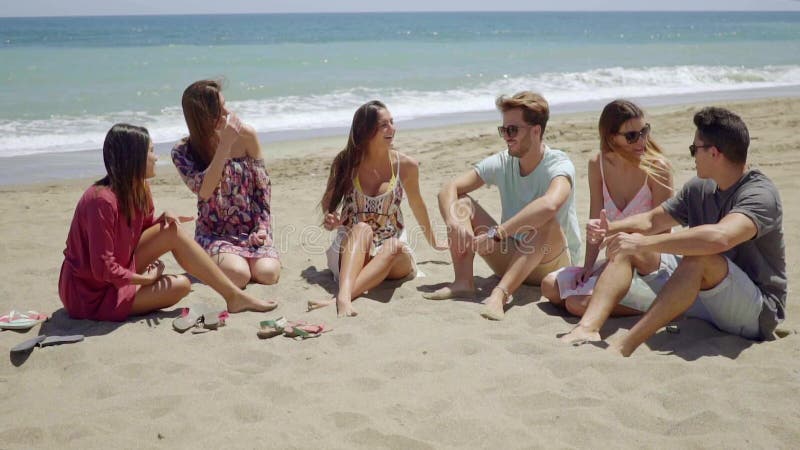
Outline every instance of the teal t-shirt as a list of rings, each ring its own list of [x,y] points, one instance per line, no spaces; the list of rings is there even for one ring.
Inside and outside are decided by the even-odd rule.
[[[553,179],[559,176],[566,176],[572,186],[568,200],[558,211],[557,218],[566,237],[572,262],[577,263],[580,254],[581,238],[575,207],[575,167],[569,158],[563,151],[552,149],[546,146],[543,159],[533,172],[524,177],[520,175],[519,158],[513,157],[505,150],[486,158],[475,165],[475,170],[486,184],[497,186],[500,192],[502,209],[501,223],[515,215],[529,203],[545,194]]]

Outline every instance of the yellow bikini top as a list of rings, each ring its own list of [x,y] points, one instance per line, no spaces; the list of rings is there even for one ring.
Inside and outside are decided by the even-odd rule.
[[[378,197],[386,194],[386,193],[390,192],[394,189],[396,182],[396,175],[393,163],[391,166],[392,174],[389,182],[389,186],[386,192],[374,197]],[[354,181],[354,185],[356,189],[361,192],[361,194],[366,196],[360,184],[359,177],[357,173]],[[399,164],[399,156],[398,159],[398,166]]]

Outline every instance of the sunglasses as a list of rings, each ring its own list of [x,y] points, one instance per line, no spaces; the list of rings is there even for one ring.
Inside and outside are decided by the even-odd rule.
[[[532,126],[525,126],[510,125],[506,126],[497,126],[498,132],[500,137],[504,137],[506,134],[510,138],[514,138],[518,133],[520,129],[532,128]]]
[[[628,144],[633,144],[639,141],[640,138],[646,138],[649,134],[651,129],[650,124],[646,124],[640,131],[632,131],[624,133],[617,133],[618,135],[622,135],[626,140]]]
[[[691,157],[695,157],[696,154],[698,149],[711,147],[714,145],[695,145],[693,144],[689,146],[689,148]]]

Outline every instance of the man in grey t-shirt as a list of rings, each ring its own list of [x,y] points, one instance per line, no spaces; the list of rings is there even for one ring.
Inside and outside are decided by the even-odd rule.
[[[751,339],[771,339],[776,326],[784,319],[787,293],[781,202],[776,187],[762,172],[749,169],[746,161],[749,142],[749,132],[739,116],[722,108],[709,107],[698,112],[693,119],[697,128],[690,152],[695,159],[697,177],[688,182],[677,195],[651,211],[609,224],[593,221],[587,226],[589,239],[605,239],[609,258],[625,257],[643,250],[683,255],[677,268],[656,298],[652,306],[627,335],[610,346],[626,357],[661,328],[683,313],[709,321],[722,330]],[[580,324],[570,333],[573,340],[600,340],[598,325],[609,305],[590,305]],[[690,227],[673,233],[659,234],[678,224]]]

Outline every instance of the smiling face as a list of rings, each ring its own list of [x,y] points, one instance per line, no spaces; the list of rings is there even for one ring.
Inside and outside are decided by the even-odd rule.
[[[623,153],[631,159],[640,161],[645,154],[649,133],[642,133],[648,127],[645,120],[642,116],[625,121],[620,127],[613,139],[613,150],[619,153]],[[637,135],[635,142],[629,143],[625,135],[629,133],[636,133]]]
[[[514,136],[510,136],[508,132],[502,135],[508,147],[509,154],[514,157],[521,158],[533,149],[541,145],[540,133],[541,127],[538,125],[529,125],[523,118],[523,111],[519,108],[510,109],[503,112],[503,127],[513,126],[517,127],[518,131]]]
[[[387,150],[391,148],[396,131],[391,113],[385,109],[380,109],[378,112],[376,133],[369,140],[369,147],[377,149],[385,149]]]

